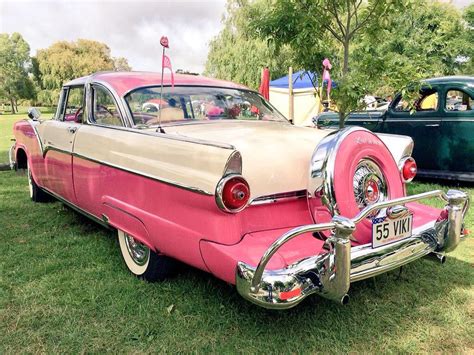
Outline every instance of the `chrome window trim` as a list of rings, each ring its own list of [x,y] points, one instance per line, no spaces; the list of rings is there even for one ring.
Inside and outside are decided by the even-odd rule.
[[[117,96],[115,95],[113,90],[105,84],[99,81],[94,81],[90,83],[88,89],[89,93],[88,98],[89,104],[89,108],[87,118],[87,124],[94,125],[104,127],[126,127],[128,122],[124,119],[124,115],[120,106],[121,106],[117,100]],[[106,92],[110,94],[110,95],[114,101],[115,105],[118,110],[119,116],[123,126],[109,125],[103,124],[95,122],[93,108],[94,107],[93,102],[94,98],[93,94],[94,86],[103,88]]]
[[[85,88],[86,86],[86,102],[85,107],[87,111],[83,113],[87,118],[85,123],[94,126],[125,131],[168,139],[178,140],[179,141],[216,147],[226,149],[236,150],[234,146],[229,144],[199,139],[180,136],[152,131],[153,132],[147,131],[134,127],[130,112],[124,106],[128,107],[124,99],[118,96],[113,87],[106,82],[98,80],[93,81],[94,77],[92,74],[86,81]],[[119,109],[122,121],[125,126],[116,126],[102,125],[92,122],[90,118],[92,114],[91,110],[92,104],[92,99],[91,86],[95,83],[104,86],[112,95]]]

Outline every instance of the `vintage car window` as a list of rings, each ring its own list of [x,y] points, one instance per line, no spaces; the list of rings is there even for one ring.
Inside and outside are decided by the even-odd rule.
[[[93,86],[93,118],[96,123],[101,125],[118,126],[123,126],[121,118],[117,107],[115,101],[110,92],[109,92],[104,88],[100,86]]]
[[[433,111],[437,110],[438,106],[438,93],[436,92],[430,92],[422,94],[422,95],[418,101],[415,106],[417,111]]]
[[[65,111],[65,107],[67,98],[68,88],[63,88],[61,91],[58,105],[56,110],[55,119],[60,120],[64,119],[63,118],[63,115]]]
[[[448,90],[446,97],[445,106],[446,111],[472,111],[474,102],[473,98],[465,92],[461,90]]]
[[[125,98],[132,114],[135,125],[143,125],[150,126],[159,124],[160,109],[161,111],[161,124],[176,124],[194,121],[225,120],[261,120],[287,122],[281,114],[258,94],[251,91],[226,88],[181,86],[183,87],[164,87],[162,96],[160,100],[160,87],[152,87],[140,88],[126,95]]]
[[[436,111],[438,108],[438,92],[432,88],[427,90],[423,90],[420,94],[418,99],[412,104],[411,104],[405,99],[400,96],[393,109],[398,112],[409,112],[413,107],[417,111]]]
[[[84,86],[78,87],[72,87],[68,89],[66,104],[62,114],[61,119],[65,121],[80,123],[82,122],[83,115],[84,95]]]

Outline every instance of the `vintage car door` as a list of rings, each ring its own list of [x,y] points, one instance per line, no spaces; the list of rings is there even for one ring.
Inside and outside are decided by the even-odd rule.
[[[113,95],[106,87],[99,84],[93,84],[88,87],[86,96],[88,111],[87,117],[83,118],[85,123],[76,137],[76,143],[74,149],[73,165],[74,173],[73,179],[77,198],[77,206],[97,217],[101,214],[101,208],[102,203],[101,198],[105,188],[103,185],[104,181],[108,184],[108,188],[113,188],[113,182],[116,177],[113,172],[104,165],[104,161],[107,160],[107,156],[115,153],[108,143],[121,131],[117,130],[127,125],[121,113],[118,102]],[[125,140],[121,143],[126,144]]]
[[[439,153],[440,147],[439,143],[441,136],[441,123],[440,104],[439,99],[440,95],[436,87],[429,87],[421,90],[419,99],[414,104],[415,112],[410,112],[410,105],[399,94],[394,100],[388,109],[386,116],[380,131],[385,133],[405,135],[412,137],[414,141],[414,148],[413,155],[418,165],[419,170],[439,170],[442,165],[439,159]]]
[[[67,87],[63,88],[58,109],[54,119],[43,121],[36,127],[43,147],[43,159],[45,176],[42,177],[43,183],[47,189],[62,198],[73,203],[76,201],[73,187],[72,174],[72,155],[75,136],[81,126],[82,114],[82,110],[84,103],[84,86],[78,86],[76,87]]]
[[[458,174],[462,172],[470,174],[472,180],[474,176],[474,89],[461,84],[452,84],[445,87],[443,98],[444,96],[443,111],[443,116],[441,125],[442,145],[443,148],[441,153],[442,170],[446,170],[450,172],[457,172]]]

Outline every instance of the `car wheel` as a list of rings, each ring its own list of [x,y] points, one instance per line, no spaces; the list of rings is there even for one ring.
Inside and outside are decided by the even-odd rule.
[[[51,196],[48,194],[38,186],[34,180],[34,179],[31,172],[30,166],[28,163],[27,167],[28,185],[30,198],[35,202],[47,202],[51,200]]]
[[[151,282],[160,281],[174,274],[176,267],[176,261],[173,259],[155,252],[128,234],[118,229],[118,236],[121,252],[126,265],[132,274],[147,281]]]

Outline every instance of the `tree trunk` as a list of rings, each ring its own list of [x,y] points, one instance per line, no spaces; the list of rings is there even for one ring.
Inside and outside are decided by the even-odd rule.
[[[346,38],[344,42],[344,54],[343,71],[343,79],[346,73],[347,74],[349,70],[349,64],[348,66],[349,56],[349,48],[350,40]]]
[[[12,114],[13,114],[17,113],[15,112],[14,99],[12,97],[10,98],[11,110]]]
[[[346,116],[344,112],[339,112],[339,129],[340,129],[344,128],[345,122],[345,116]]]

